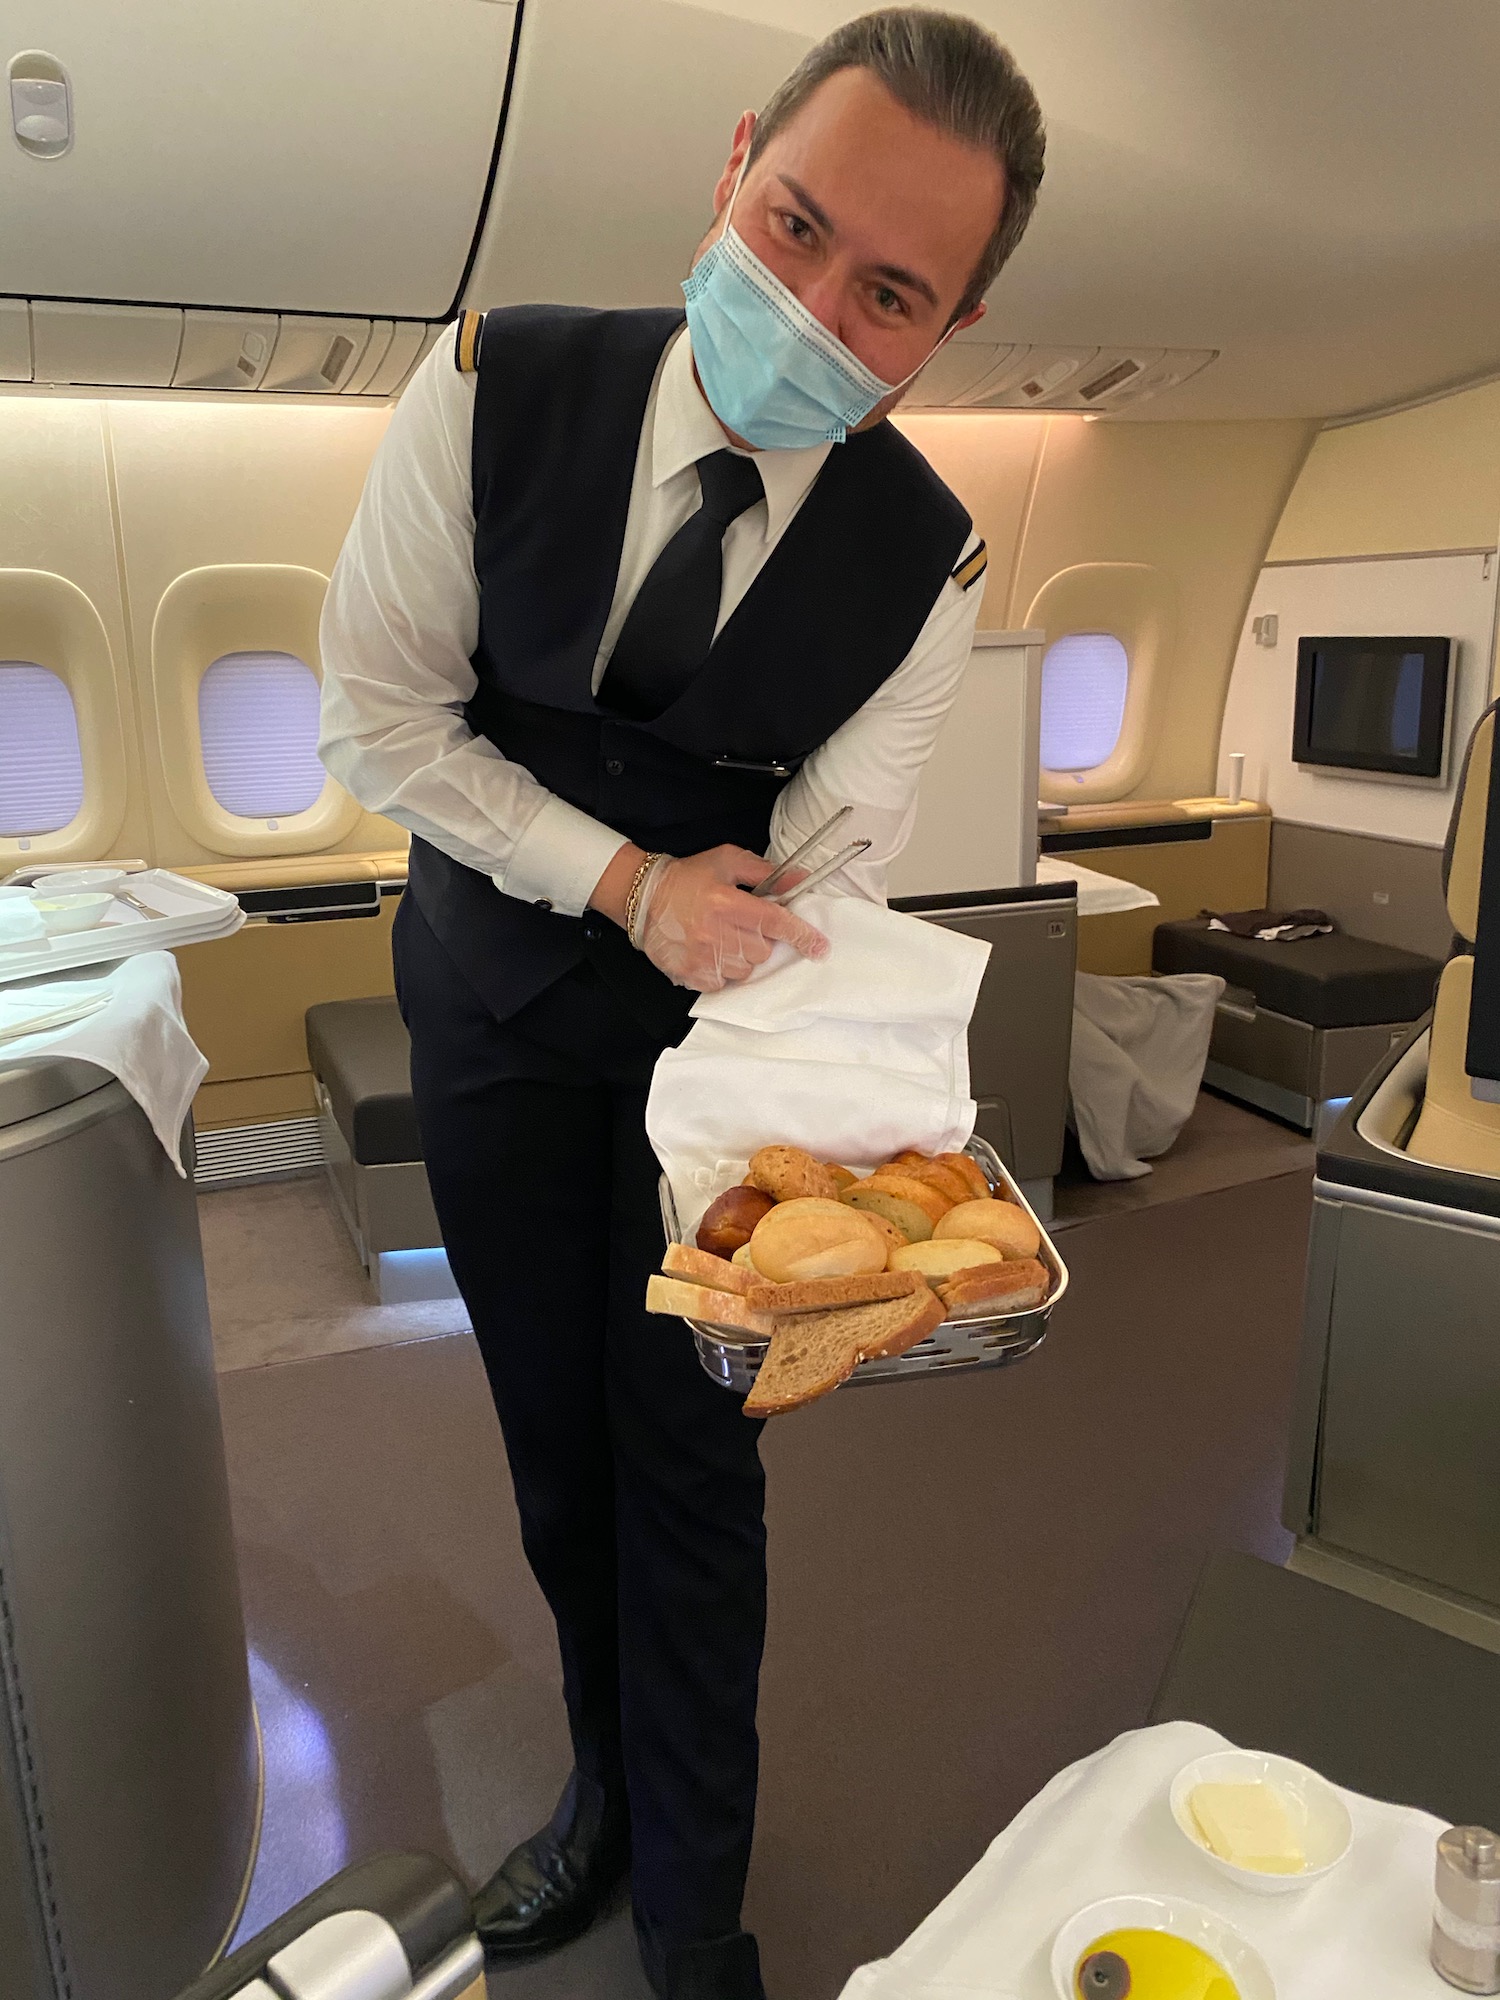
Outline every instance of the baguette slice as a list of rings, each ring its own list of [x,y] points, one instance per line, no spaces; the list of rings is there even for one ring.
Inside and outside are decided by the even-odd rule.
[[[745,1295],[759,1282],[753,1270],[687,1244],[674,1242],[668,1245],[662,1261],[664,1272],[722,1292]]]
[[[937,1288],[951,1319],[1026,1311],[1044,1303],[1049,1287],[1049,1274],[1037,1259],[1016,1259],[969,1269]]]
[[[781,1316],[881,1302],[911,1296],[922,1282],[917,1273],[897,1270],[864,1275],[825,1277],[783,1284],[758,1283],[745,1295],[752,1310]]]
[[[747,1416],[766,1416],[793,1410],[833,1390],[849,1377],[858,1361],[902,1354],[941,1325],[943,1305],[925,1285],[906,1298],[788,1317],[777,1322],[772,1344],[744,1406]]]
[[[947,1166],[966,1182],[974,1199],[989,1198],[993,1192],[983,1170],[973,1156],[960,1152],[937,1155],[938,1163]]]
[[[670,1276],[653,1275],[647,1282],[646,1311],[694,1319],[755,1339],[768,1339],[778,1323],[770,1317],[752,1310],[743,1297],[715,1290]]]

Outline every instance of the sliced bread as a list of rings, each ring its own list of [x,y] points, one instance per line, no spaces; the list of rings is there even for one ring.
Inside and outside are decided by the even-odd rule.
[[[691,1283],[677,1277],[654,1275],[647,1280],[646,1311],[697,1320],[755,1339],[769,1338],[778,1323],[769,1316],[753,1311],[743,1297]]]
[[[1049,1274],[1037,1259],[1016,1259],[969,1268],[938,1288],[949,1318],[956,1319],[1029,1311],[1045,1302],[1049,1286]]]
[[[902,1354],[936,1329],[943,1319],[943,1303],[924,1285],[904,1298],[846,1308],[794,1315],[776,1321],[771,1347],[744,1406],[747,1416],[767,1416],[792,1410],[833,1390],[849,1377],[859,1360]]]
[[[675,1242],[668,1245],[662,1261],[663,1272],[719,1291],[744,1295],[760,1282],[753,1270],[687,1244]]]
[[[746,1295],[751,1309],[779,1316],[886,1301],[911,1296],[922,1282],[917,1273],[897,1270],[858,1275],[825,1277],[784,1284],[757,1283]]]

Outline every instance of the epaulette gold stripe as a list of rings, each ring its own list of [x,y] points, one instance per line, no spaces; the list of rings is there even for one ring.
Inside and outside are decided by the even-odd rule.
[[[952,572],[952,578],[962,590],[966,591],[984,574],[987,567],[987,546],[982,539],[975,551]]]
[[[467,308],[460,315],[457,328],[455,351],[455,363],[459,372],[477,372],[479,346],[484,317],[482,313]]]

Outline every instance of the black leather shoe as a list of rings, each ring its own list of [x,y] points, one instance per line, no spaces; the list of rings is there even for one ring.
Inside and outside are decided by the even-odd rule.
[[[658,1989],[662,2000],[767,2000],[761,1978],[757,1942],[751,1934],[742,1932],[666,1952]]]
[[[487,1955],[493,1959],[517,1958],[553,1950],[582,1934],[598,1918],[629,1870],[628,1820],[624,1808],[607,1802],[601,1789],[573,1773],[549,1825],[515,1848],[473,1899],[475,1925]]]

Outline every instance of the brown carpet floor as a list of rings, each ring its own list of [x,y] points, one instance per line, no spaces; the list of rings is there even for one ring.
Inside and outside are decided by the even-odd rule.
[[[1009,1371],[847,1391],[768,1430],[773,1603],[762,1699],[764,1794],[746,1919],[760,1932],[772,2000],[832,2000],[854,1966],[897,1945],[1055,1769],[1143,1718],[1205,1553],[1229,1545],[1280,1559],[1279,1491],[1309,1208],[1309,1174],[1271,1129],[1273,1158],[1240,1184],[1081,1217],[1061,1241],[1073,1284],[1041,1351]],[[475,1349],[466,1333],[328,1350],[320,1335],[309,1358],[265,1366],[283,1351],[267,1324],[258,1347],[247,1334],[221,1381],[247,1611],[275,1753],[266,1845],[249,1921],[266,1921],[340,1861],[396,1847],[429,1847],[477,1880],[548,1811],[568,1765],[553,1638],[521,1555],[506,1469]],[[490,1980],[505,2000],[644,2000],[624,1911],[565,1954]]]

